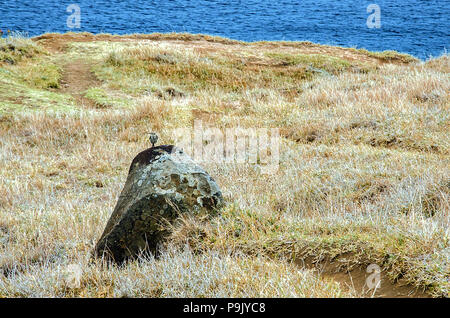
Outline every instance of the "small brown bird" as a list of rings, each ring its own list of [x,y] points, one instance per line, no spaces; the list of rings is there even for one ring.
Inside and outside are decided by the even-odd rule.
[[[151,131],[149,139],[152,144],[152,146],[153,148],[158,140],[158,135],[156,133],[152,132]]]

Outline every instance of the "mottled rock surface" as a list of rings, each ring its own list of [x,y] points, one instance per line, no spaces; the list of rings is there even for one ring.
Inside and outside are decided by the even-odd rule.
[[[156,253],[158,246],[169,233],[167,220],[171,223],[182,213],[197,213],[203,211],[210,213],[221,206],[223,202],[221,191],[214,180],[186,154],[180,148],[165,145],[150,148],[138,154],[132,162],[127,179],[116,206],[95,249],[96,257],[104,257],[119,263],[144,251]]]

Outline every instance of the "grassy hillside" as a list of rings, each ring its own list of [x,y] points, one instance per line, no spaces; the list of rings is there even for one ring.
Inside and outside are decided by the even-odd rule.
[[[449,296],[449,203],[450,185],[449,156],[450,126],[449,115],[450,67],[448,55],[425,62],[392,51],[380,52],[326,46],[305,42],[264,42],[248,43],[201,35],[163,34],[119,36],[68,33],[64,35],[48,34],[32,39],[15,36],[0,41],[0,297],[25,296],[119,297],[124,296],[177,297],[248,297],[445,296]],[[157,131],[163,143],[172,143],[171,131],[178,127],[191,127],[196,119],[212,127],[279,128],[281,137],[279,170],[276,174],[260,174],[251,164],[227,165],[208,162],[203,165],[222,188],[227,205],[219,215],[208,221],[186,217],[177,224],[161,258],[130,262],[126,266],[106,268],[89,260],[94,246],[101,234],[123,186],[132,157],[149,146],[147,131]],[[382,289],[376,293],[361,291],[368,264],[378,264],[382,269]],[[67,281],[70,264],[78,264],[82,271],[81,286],[73,287]]]

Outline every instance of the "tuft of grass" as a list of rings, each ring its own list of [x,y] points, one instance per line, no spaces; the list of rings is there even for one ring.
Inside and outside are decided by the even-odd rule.
[[[187,245],[198,253],[214,250],[224,251],[229,250],[236,250],[249,255],[266,255],[276,259],[290,259],[295,263],[303,263],[308,260],[314,264],[335,261],[337,271],[348,271],[358,267],[366,267],[371,264],[378,264],[393,282],[401,279],[403,283],[409,284],[438,297],[445,297],[449,291],[449,285],[446,279],[449,273],[447,265],[448,251],[448,238],[442,241],[443,232],[437,232],[433,234],[411,231],[403,218],[396,216],[383,216],[378,220],[368,220],[361,216],[348,219],[344,216],[333,216],[302,220],[295,218],[286,219],[274,213],[259,214],[249,210],[241,210],[231,204],[212,224],[192,219],[186,219],[172,232],[171,243],[182,246]],[[422,225],[422,231],[427,231],[430,223]],[[418,219],[422,219],[419,214]]]
[[[336,57],[323,54],[298,54],[276,53],[268,53],[267,56],[273,58],[282,65],[289,65],[293,66],[298,65],[306,65],[311,72],[322,72],[322,74],[332,74],[336,75],[346,70],[349,70],[352,65],[349,61]]]
[[[81,275],[78,285],[70,285],[68,278],[70,274],[67,267],[49,262],[43,266],[27,265],[26,274],[12,277],[6,281],[0,281],[0,295],[12,295],[16,297],[164,297],[304,297],[349,297],[349,293],[342,291],[336,283],[325,281],[311,271],[297,269],[292,265],[281,262],[275,262],[261,257],[249,259],[246,255],[234,255],[212,252],[196,255],[188,249],[181,250],[169,249],[157,260],[149,258],[126,264],[123,268],[112,267],[107,270],[86,263],[76,264],[80,269]]]
[[[49,91],[48,89],[56,89],[60,87],[61,71],[61,67],[53,61],[51,56],[43,47],[19,33],[14,33],[6,38],[0,38],[0,90],[4,98],[0,103],[0,111],[9,111],[13,109],[53,109],[55,104],[61,107],[65,110],[71,108],[72,104],[67,96],[62,96]]]
[[[61,67],[51,62],[45,62],[43,63],[39,63],[33,64],[25,68],[21,73],[23,77],[23,80],[35,87],[44,89],[53,88],[60,88],[61,72]]]
[[[375,52],[369,51],[365,49],[357,49],[357,51],[371,57],[374,57],[381,60],[391,62],[399,62],[407,64],[412,63],[418,62],[419,60],[413,56],[409,54],[401,53],[392,50],[388,50],[380,52]]]
[[[450,73],[450,58],[448,53],[446,53],[436,58],[431,58],[424,63],[424,66],[429,69],[432,69],[439,72],[446,73]]]
[[[319,74],[336,74],[350,69],[351,64],[347,61],[336,57],[316,54],[309,55],[305,54],[296,55],[284,53],[267,53],[263,56],[257,58],[234,55],[222,55],[216,51],[211,52],[202,50],[195,51],[184,49],[180,52],[174,51],[169,51],[165,49],[148,45],[139,45],[111,52],[104,60],[103,74],[109,73],[140,76],[145,75],[158,82],[185,88],[190,91],[215,87],[228,91],[236,92],[257,87],[270,87],[274,85],[283,87],[295,85],[296,82],[308,80]],[[107,79],[112,80],[111,75]]]
[[[96,105],[100,108],[117,107],[128,107],[133,104],[133,101],[124,96],[116,95],[117,96],[112,96],[107,92],[103,89],[99,87],[92,87],[84,92],[84,96],[94,101]]]

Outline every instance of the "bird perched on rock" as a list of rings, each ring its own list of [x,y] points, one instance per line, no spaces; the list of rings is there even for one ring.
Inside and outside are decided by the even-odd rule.
[[[149,139],[152,144],[152,147],[154,147],[158,139],[158,135],[156,133],[152,132],[151,131]]]

